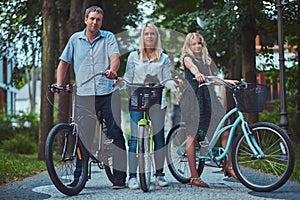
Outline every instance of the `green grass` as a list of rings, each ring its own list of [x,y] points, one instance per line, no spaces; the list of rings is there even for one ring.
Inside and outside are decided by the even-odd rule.
[[[37,158],[37,154],[33,154],[29,155],[20,154],[8,153],[1,150],[0,151],[0,185],[14,181],[21,180],[24,178],[37,174],[47,169],[44,161],[38,161]]]

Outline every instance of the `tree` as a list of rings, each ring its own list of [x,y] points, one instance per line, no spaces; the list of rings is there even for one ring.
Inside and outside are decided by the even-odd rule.
[[[297,47],[298,63],[298,73],[297,71],[298,76],[298,80],[297,89],[298,93],[297,104],[297,112],[298,110],[297,121],[298,122],[297,124],[299,125],[300,121],[300,83],[299,79],[300,75],[300,69],[299,65],[300,61],[300,47],[299,49],[300,43],[300,28],[298,28],[298,35],[296,45],[297,43],[298,49]],[[299,126],[297,126],[296,131],[297,132],[296,136],[296,140],[299,144],[300,142],[300,126]],[[297,17],[298,25],[300,24],[300,0],[298,0],[298,4],[297,5],[298,9],[298,13]]]
[[[1,1],[0,2],[0,11],[1,9],[0,22],[1,33],[0,40],[0,54],[17,63],[14,69],[12,79],[9,84],[13,85],[17,88],[20,88],[24,86],[27,81],[28,84],[29,93],[31,108],[31,112],[35,112],[36,78],[37,78],[36,74],[40,65],[41,43],[40,45],[41,31],[41,0],[30,0],[17,2],[13,0]]]
[[[49,104],[44,92],[48,90],[48,84],[54,82],[54,78],[55,54],[55,31],[56,13],[55,0],[44,0],[42,8],[43,23],[42,40],[42,67],[41,102],[40,125],[39,131],[38,158],[40,160],[45,160],[45,143],[47,135],[50,130],[53,126],[53,108]],[[53,103],[53,94],[49,92],[49,98]]]
[[[252,83],[256,83],[256,75],[257,77],[256,68],[256,63],[255,58],[256,60],[255,38],[257,34],[256,28],[255,15],[255,9],[254,0],[240,0],[238,6],[241,10],[240,15],[241,19],[240,19],[241,41],[242,63],[242,74],[244,78],[245,76],[246,81]],[[247,114],[248,121],[251,123],[252,122],[256,122],[258,119],[258,114]]]

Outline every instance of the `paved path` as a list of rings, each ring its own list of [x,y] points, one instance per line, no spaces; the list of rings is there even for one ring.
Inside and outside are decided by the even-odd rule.
[[[120,190],[112,190],[111,185],[103,170],[99,170],[97,167],[93,167],[92,179],[88,181],[85,188],[78,195],[70,197],[60,193],[52,184],[46,171],[38,175],[24,179],[25,180],[4,185],[0,187],[0,200],[5,199],[21,199],[23,200],[42,199],[105,199],[109,200],[116,199],[141,199],[145,200],[152,199],[158,200],[163,199],[181,200],[186,199],[215,199],[213,200],[222,199],[248,199],[252,200],[259,199],[299,199],[300,191],[300,184],[289,182],[274,192],[266,193],[262,193],[254,192],[248,189],[239,182],[231,178],[224,177],[219,168],[206,166],[202,177],[210,186],[210,188],[202,188],[178,183],[170,174],[168,169],[165,170],[167,179],[170,183],[170,187],[161,188],[153,185],[148,193],[145,193],[141,190],[130,190],[127,188]]]

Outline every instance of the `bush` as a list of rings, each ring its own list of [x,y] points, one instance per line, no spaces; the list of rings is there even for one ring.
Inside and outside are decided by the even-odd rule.
[[[288,132],[293,141],[295,141],[298,133],[297,130],[297,128],[299,125],[297,121],[297,106],[294,104],[293,99],[289,98],[287,100],[287,115],[289,124],[288,128]],[[259,114],[259,121],[265,121],[273,123],[279,126],[280,126],[280,102],[281,101],[277,100],[275,101],[274,102],[274,106],[272,111],[266,111],[266,110],[260,113]]]
[[[19,134],[18,133],[15,137],[10,139],[4,140],[0,148],[8,152],[14,153],[27,154],[31,154],[37,151],[37,143],[36,143],[33,141],[27,136]]]
[[[0,115],[0,125],[1,123],[0,130],[0,143],[5,140],[10,139],[14,137],[19,134],[25,135],[27,136],[33,141],[37,143],[38,141],[38,132],[39,124],[38,115],[34,113],[29,113],[19,112],[21,113],[10,115],[6,114],[2,115]]]

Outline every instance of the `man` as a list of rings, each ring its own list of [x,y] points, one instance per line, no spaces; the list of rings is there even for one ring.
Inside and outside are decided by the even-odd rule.
[[[111,105],[114,79],[117,75],[120,63],[119,56],[119,51],[116,40],[113,34],[108,31],[100,30],[102,23],[104,12],[100,7],[94,6],[86,9],[84,21],[86,25],[85,29],[72,35],[69,40],[61,56],[57,71],[57,85],[63,85],[63,81],[67,72],[69,65],[73,63],[77,87],[77,119],[79,122],[79,135],[85,146],[89,150],[89,145],[93,138],[90,137],[96,129],[92,125],[91,118],[84,118],[88,112],[92,110],[94,114],[101,112],[104,119],[107,123],[108,133],[108,137],[113,140],[112,150],[113,162],[113,172],[114,178],[113,189],[120,189],[125,187],[127,161],[124,136],[122,131],[117,124],[114,118]],[[105,76],[96,76],[101,72],[105,72]],[[85,121],[80,119],[86,119]]]

